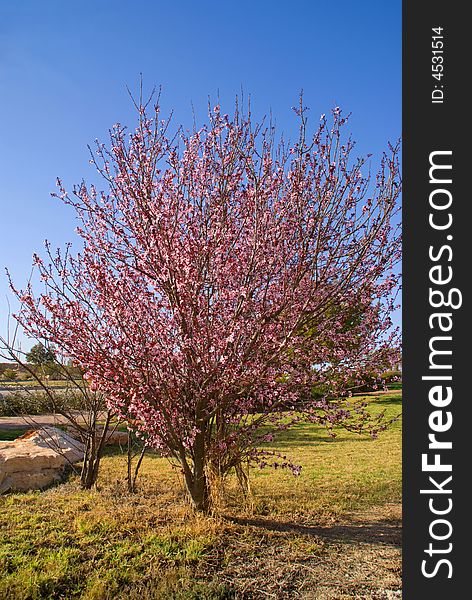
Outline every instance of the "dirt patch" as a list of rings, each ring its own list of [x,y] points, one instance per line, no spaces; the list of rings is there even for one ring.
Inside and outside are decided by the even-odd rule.
[[[294,523],[282,523],[264,519],[231,519],[241,526],[238,537],[226,551],[226,564],[217,572],[218,581],[226,583],[236,591],[236,598],[247,599],[273,598],[279,600],[291,599],[336,600],[354,599],[361,600],[388,600],[401,597],[401,505],[389,504],[385,506],[348,515],[340,522],[328,527],[317,527],[301,526]],[[259,539],[254,545],[254,537]]]

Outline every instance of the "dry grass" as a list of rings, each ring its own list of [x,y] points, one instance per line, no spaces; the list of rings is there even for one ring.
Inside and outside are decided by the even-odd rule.
[[[300,426],[282,436],[274,447],[303,466],[302,475],[296,479],[287,472],[253,470],[251,475],[255,501],[252,511],[242,506],[235,478],[228,479],[222,514],[211,518],[193,514],[186,500],[180,474],[155,455],[144,458],[138,494],[131,496],[125,492],[126,458],[117,451],[105,457],[98,488],[89,492],[81,491],[73,476],[64,484],[40,493],[16,494],[0,498],[0,598],[19,600],[47,598],[76,598],[102,600],[119,598],[140,599],[293,599],[299,598],[327,600],[396,598],[400,583],[400,558],[401,430],[398,422],[376,441],[342,432],[334,442],[315,426]],[[370,397],[373,411],[385,407],[393,415],[400,411],[399,391]]]

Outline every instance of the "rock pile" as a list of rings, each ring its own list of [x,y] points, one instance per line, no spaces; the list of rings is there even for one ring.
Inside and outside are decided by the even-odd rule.
[[[29,431],[13,441],[0,441],[0,494],[9,491],[23,491],[41,489],[62,478],[67,465],[71,465],[82,461],[84,457],[84,446],[67,433],[55,427],[44,427],[38,430]]]
[[[105,445],[115,445],[126,446],[128,442],[128,433],[114,428],[110,428],[107,433],[105,440]],[[67,426],[66,431],[75,439],[79,439],[77,429],[71,426]],[[103,427],[98,426],[96,430],[96,438],[97,442],[101,439],[103,432]]]

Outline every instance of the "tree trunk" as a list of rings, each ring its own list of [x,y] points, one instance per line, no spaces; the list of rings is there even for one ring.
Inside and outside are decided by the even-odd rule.
[[[131,431],[128,429],[128,438],[127,461],[127,484],[129,493],[135,493],[136,489],[136,483],[139,472],[147,447],[144,444],[141,450],[133,472],[133,460],[137,454],[133,454],[132,441]]]
[[[210,512],[211,505],[210,502],[210,497],[207,480],[205,475],[200,476],[197,480],[196,477],[189,487],[187,482],[187,487],[194,507],[197,511],[202,512],[206,514]]]
[[[90,449],[84,458],[84,464],[83,469],[81,475],[81,486],[85,489],[91,489],[94,483],[94,460],[91,454]]]
[[[111,412],[107,410],[107,416],[99,441],[98,439],[96,414],[94,414],[91,422],[91,426],[87,437],[85,453],[81,477],[81,484],[84,489],[91,489],[97,480],[99,471],[100,463],[107,434],[108,434],[111,417]]]
[[[201,432],[196,435],[194,446],[194,468],[192,474],[189,469],[184,469],[186,485],[194,507],[198,512],[209,513],[211,508],[211,502],[209,490],[208,479],[205,470],[205,440],[204,433]]]

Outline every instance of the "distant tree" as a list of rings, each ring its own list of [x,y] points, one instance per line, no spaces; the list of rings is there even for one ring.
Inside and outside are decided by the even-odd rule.
[[[399,281],[394,269],[401,256],[399,226],[395,221],[400,184],[397,146],[384,155],[375,182],[371,182],[366,159],[351,159],[354,142],[342,133],[346,119],[337,107],[329,120],[325,115],[312,136],[307,136],[305,107],[296,109],[300,124],[299,139],[292,145],[276,141],[274,127],[258,125],[237,109],[232,119],[216,106],[210,113],[208,126],[187,134],[180,130],[178,144],[167,137],[167,123],[160,118],[158,105],[152,117],[146,114],[146,103],[138,102],[139,124],[130,137],[119,123],[112,128],[110,148],[100,143],[91,158],[109,186],[106,194],[82,183],[70,196],[59,181],[59,196],[76,210],[84,250],[77,257],[48,249],[48,261],[34,257],[47,292],[35,296],[31,285],[16,292],[23,305],[17,318],[29,334],[50,341],[83,368],[92,388],[102,390],[112,408],[134,425],[154,447],[162,449],[181,466],[194,507],[207,512],[211,506],[210,482],[248,463],[299,468],[260,447],[278,432],[304,419],[332,428],[337,424],[351,431],[375,433],[386,425],[381,418],[371,418],[363,407],[339,400],[353,374],[375,369],[381,350],[393,346],[390,318]],[[322,385],[326,395],[304,404],[302,414],[283,413],[315,387]]]
[[[50,364],[55,363],[56,359],[56,354],[55,350],[53,346],[47,348],[41,343],[36,343],[26,355],[26,361],[31,364],[36,365],[46,365]]]

